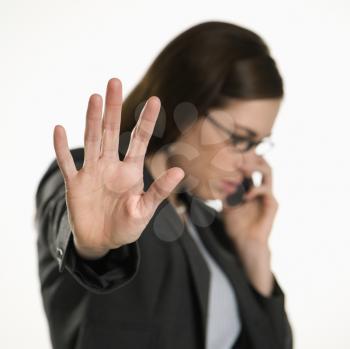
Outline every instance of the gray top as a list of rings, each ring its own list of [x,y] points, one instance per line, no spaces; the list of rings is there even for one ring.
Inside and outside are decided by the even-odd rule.
[[[230,349],[239,335],[241,328],[241,323],[239,315],[237,302],[234,290],[226,276],[216,262],[209,253],[198,235],[197,230],[190,220],[186,216],[185,220],[190,233],[206,262],[210,271],[210,279],[208,312],[207,325],[206,349]]]

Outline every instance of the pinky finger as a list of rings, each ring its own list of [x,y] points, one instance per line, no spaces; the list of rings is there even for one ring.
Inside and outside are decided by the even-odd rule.
[[[58,164],[66,182],[71,178],[76,175],[77,171],[73,158],[69,149],[68,144],[66,133],[64,128],[60,125],[56,125],[54,129],[54,147],[57,159]]]

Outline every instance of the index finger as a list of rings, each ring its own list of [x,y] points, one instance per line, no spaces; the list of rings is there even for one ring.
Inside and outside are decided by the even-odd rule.
[[[149,141],[153,133],[156,121],[158,117],[160,109],[160,99],[156,96],[151,96],[147,101],[131,134],[129,145],[127,152],[124,158],[125,161],[130,161],[134,162],[143,163]]]

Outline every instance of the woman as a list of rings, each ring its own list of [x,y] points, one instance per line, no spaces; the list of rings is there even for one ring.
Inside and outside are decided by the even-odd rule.
[[[121,81],[115,78],[108,81],[103,116],[101,96],[95,94],[90,97],[87,110],[84,147],[70,150],[64,128],[57,125],[54,130],[54,146],[56,157],[41,180],[36,195],[38,237],[39,269],[43,302],[49,325],[53,348],[250,348],[283,349],[292,348],[292,332],[284,307],[284,295],[271,270],[268,241],[278,204],[272,192],[272,175],[270,166],[261,154],[256,154],[257,146],[266,145],[283,97],[282,80],[266,45],[255,33],[230,23],[220,22],[205,22],[188,29],[168,44],[155,60],[140,82],[123,102]],[[243,180],[251,177],[254,170],[262,173],[262,185],[249,190],[238,205],[230,206],[225,198],[243,186]],[[208,205],[209,200],[219,200],[223,206],[219,212]]]

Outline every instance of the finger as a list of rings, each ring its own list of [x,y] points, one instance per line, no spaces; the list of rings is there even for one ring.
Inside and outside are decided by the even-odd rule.
[[[268,162],[267,162],[265,158],[261,157],[260,158],[258,163],[258,167],[259,171],[261,171],[263,175],[262,178],[262,184],[272,188],[272,169]]]
[[[258,160],[252,163],[246,164],[243,168],[244,175],[247,176],[251,177],[254,171],[258,171],[261,172],[262,176],[262,180],[261,185],[265,185],[271,188],[272,191],[272,169],[268,163],[267,164],[266,160],[261,157],[260,156]]]
[[[127,152],[125,156],[124,160],[138,163],[143,166],[144,159],[149,141],[153,133],[154,127],[159,113],[160,107],[160,101],[158,97],[152,95],[147,101],[142,110],[139,118],[131,134],[129,145]]]
[[[278,208],[278,203],[271,191],[267,188],[266,187],[260,188],[262,187],[256,187],[251,193],[245,196],[245,199],[249,202],[258,198],[261,198],[261,201],[263,209],[265,214],[271,213],[274,214],[277,212]]]
[[[257,197],[258,196],[264,195],[268,193],[269,191],[269,189],[265,186],[259,186],[257,187],[253,187],[246,193],[245,193],[244,197],[249,200]]]
[[[83,166],[88,167],[95,164],[99,158],[100,154],[101,140],[102,137],[101,130],[102,100],[102,96],[95,94],[90,97],[87,110],[86,117],[86,124],[84,136],[84,162]]]
[[[170,194],[184,177],[184,171],[178,167],[174,167],[169,169],[165,172],[153,182],[147,191],[142,197],[141,205],[146,212],[154,212],[160,203],[166,198],[170,195]]]
[[[63,176],[66,183],[72,178],[76,175],[77,171],[73,158],[69,149],[68,144],[66,133],[64,128],[60,125],[56,125],[54,129],[54,147],[58,164]]]
[[[103,121],[102,152],[102,157],[109,159],[119,159],[118,146],[119,148],[119,139],[120,125],[122,105],[122,87],[121,82],[118,78],[113,78],[109,80],[107,87],[105,101],[105,108],[103,117]]]

